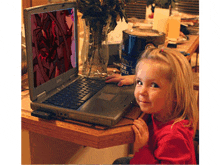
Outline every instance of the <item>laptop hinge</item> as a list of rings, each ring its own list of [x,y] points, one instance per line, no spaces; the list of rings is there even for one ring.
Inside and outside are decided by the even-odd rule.
[[[37,100],[39,100],[44,97],[46,96],[46,91],[43,92],[37,95]]]

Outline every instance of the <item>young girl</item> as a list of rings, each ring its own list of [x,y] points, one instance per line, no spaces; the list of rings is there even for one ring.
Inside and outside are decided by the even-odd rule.
[[[132,127],[135,134],[134,151],[135,153],[133,158],[123,159],[122,163],[119,159],[113,163],[120,164],[118,163],[131,164],[196,164],[196,163],[193,139],[196,128],[197,128],[198,116],[197,104],[193,95],[193,81],[191,67],[188,61],[181,53],[168,49],[150,48],[144,52],[136,67],[135,82],[136,87],[134,93],[137,102],[143,112],[150,115],[151,123],[147,118],[147,123],[141,118],[135,120]],[[112,82],[119,81],[119,85],[127,85],[132,83],[133,76],[112,76],[108,78],[107,82]]]

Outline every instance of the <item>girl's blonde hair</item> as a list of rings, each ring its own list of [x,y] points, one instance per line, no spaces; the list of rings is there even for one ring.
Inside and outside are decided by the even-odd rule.
[[[197,128],[198,120],[198,110],[197,103],[195,97],[193,93],[193,76],[192,69],[186,57],[179,52],[169,49],[160,49],[151,47],[144,51],[144,52],[139,60],[139,61],[136,67],[136,73],[138,69],[140,62],[144,59],[149,59],[160,62],[165,70],[167,71],[168,70],[167,77],[169,81],[170,81],[172,85],[172,89],[174,96],[175,103],[173,109],[172,118],[175,119],[175,123],[185,119],[189,120],[189,125],[187,126],[192,126],[195,132]],[[169,69],[167,69],[167,65],[168,67]]]

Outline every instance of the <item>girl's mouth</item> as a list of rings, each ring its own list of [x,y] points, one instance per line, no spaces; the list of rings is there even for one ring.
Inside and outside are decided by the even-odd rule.
[[[139,102],[143,104],[147,104],[151,102],[143,100],[138,100]]]

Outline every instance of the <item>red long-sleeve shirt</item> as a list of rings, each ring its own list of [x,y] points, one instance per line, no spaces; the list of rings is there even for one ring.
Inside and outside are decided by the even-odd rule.
[[[196,160],[195,155],[193,139],[193,131],[194,133],[193,128],[184,126],[188,124],[188,120],[183,120],[174,124],[173,127],[171,127],[174,121],[171,121],[165,124],[158,121],[152,117],[152,122],[148,125],[149,129],[149,140],[147,145],[140,149],[139,148],[139,152],[136,152],[133,158],[131,159],[130,164],[196,164]]]

